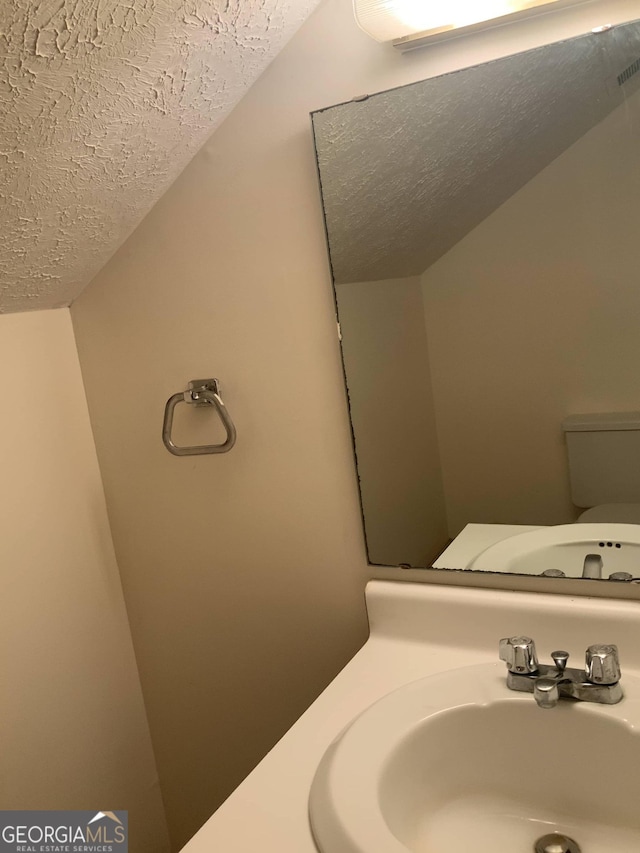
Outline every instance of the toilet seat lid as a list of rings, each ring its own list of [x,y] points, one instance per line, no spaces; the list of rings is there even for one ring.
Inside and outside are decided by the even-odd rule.
[[[579,516],[578,522],[606,522],[619,523],[640,524],[640,503],[612,504],[605,504],[593,507],[587,510]]]

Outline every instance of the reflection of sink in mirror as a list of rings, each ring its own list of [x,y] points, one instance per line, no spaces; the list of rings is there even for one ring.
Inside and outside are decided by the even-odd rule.
[[[629,579],[640,577],[640,525],[626,524],[585,523],[547,527],[510,536],[484,549],[467,563],[465,568],[488,571],[539,575],[550,571],[561,572],[567,577],[600,577],[605,579],[616,573],[626,573]],[[594,567],[600,569],[599,573],[594,572]]]
[[[624,680],[629,697],[618,706],[560,704],[550,712],[540,711],[529,694],[511,694],[505,689],[504,670],[498,665],[484,664],[446,672],[409,684],[384,697],[360,715],[327,751],[316,774],[310,797],[311,821],[318,846],[323,853],[490,853],[497,851],[533,851],[536,840],[556,832],[574,839],[584,853],[636,853],[640,848],[640,815],[637,806],[640,796],[640,736],[636,724],[635,678]]]

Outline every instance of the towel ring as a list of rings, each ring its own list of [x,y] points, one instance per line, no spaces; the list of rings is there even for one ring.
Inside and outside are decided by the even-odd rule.
[[[163,442],[169,452],[176,456],[187,456],[225,453],[232,449],[236,440],[236,431],[235,426],[219,394],[219,383],[217,379],[191,380],[186,391],[175,394],[169,398],[165,407],[162,436]],[[202,407],[206,406],[215,408],[226,430],[226,439],[222,444],[181,447],[173,443],[171,434],[175,407],[181,402]]]

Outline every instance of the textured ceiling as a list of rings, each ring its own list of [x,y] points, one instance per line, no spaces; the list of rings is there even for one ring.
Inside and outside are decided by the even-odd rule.
[[[115,251],[320,0],[1,0],[0,13],[0,313],[68,305]]]
[[[623,101],[640,81],[640,24],[635,23],[545,47],[317,112],[313,119],[333,272],[337,283],[373,281],[420,274],[466,234]],[[637,72],[621,87],[617,75],[628,68]]]

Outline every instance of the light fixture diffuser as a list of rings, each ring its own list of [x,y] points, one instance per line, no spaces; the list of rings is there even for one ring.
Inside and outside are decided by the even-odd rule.
[[[577,5],[588,0],[353,0],[355,17],[358,24],[366,33],[379,42],[391,42],[401,50],[413,49],[427,43],[444,40],[478,30],[561,8]]]

